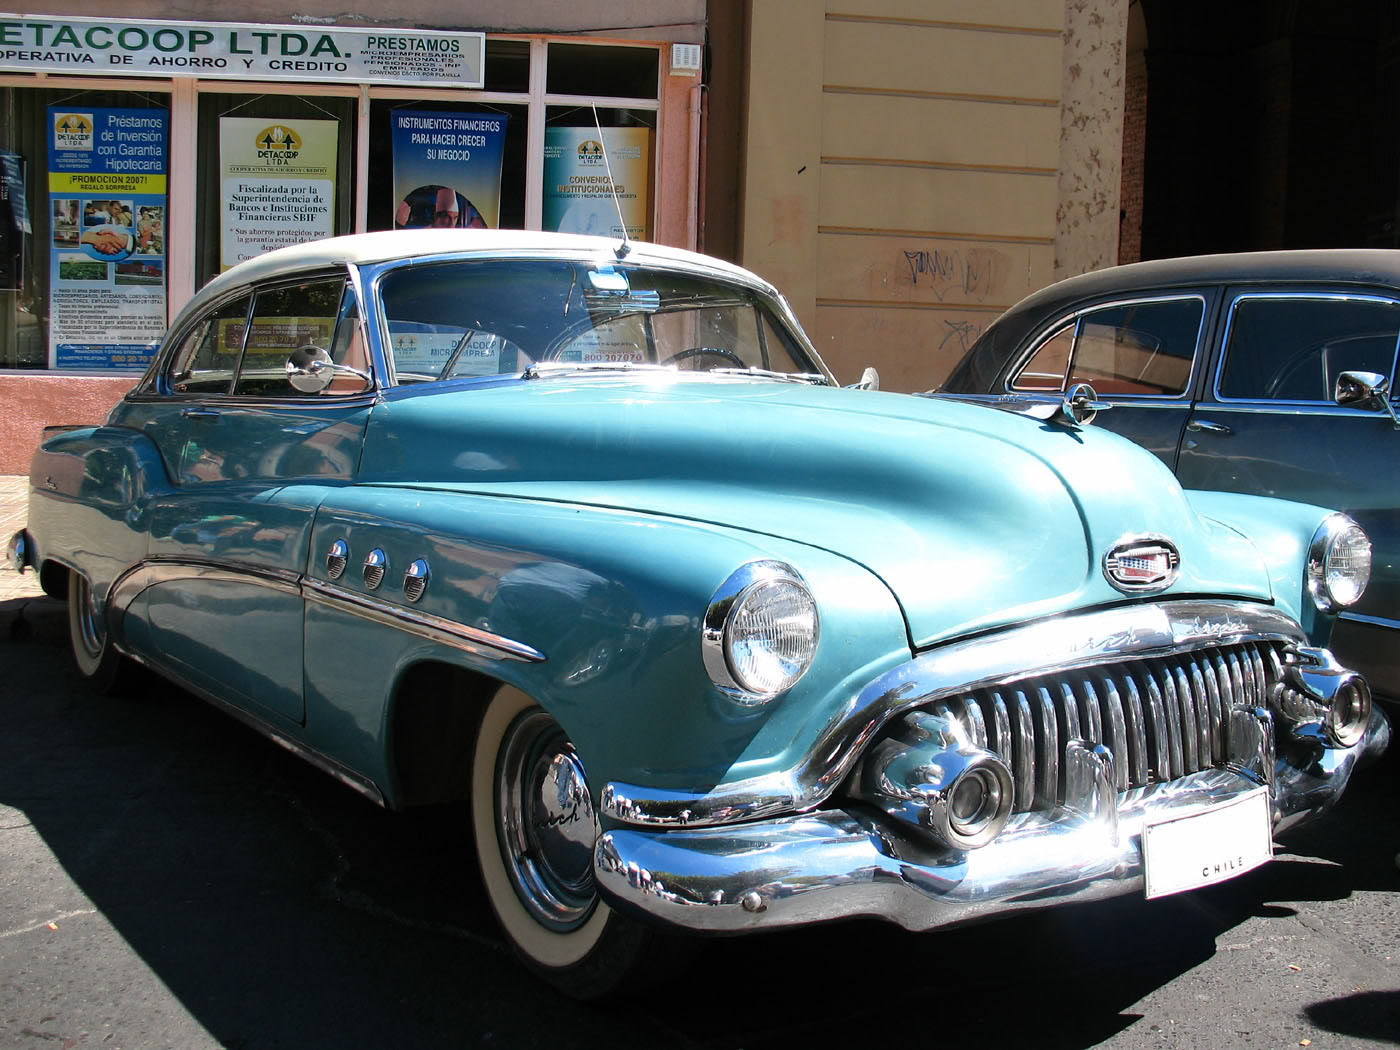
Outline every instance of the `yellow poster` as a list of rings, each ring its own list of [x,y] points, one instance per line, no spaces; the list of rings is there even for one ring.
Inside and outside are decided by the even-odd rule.
[[[335,183],[339,125],[335,120],[301,119],[280,121],[269,118],[224,117],[220,119],[220,160],[222,175],[221,269],[271,250],[334,235]]]
[[[609,128],[556,126],[546,128],[544,172],[543,227],[548,230],[622,237],[619,209],[626,225],[626,236],[646,240],[650,235],[651,129],[644,127]]]

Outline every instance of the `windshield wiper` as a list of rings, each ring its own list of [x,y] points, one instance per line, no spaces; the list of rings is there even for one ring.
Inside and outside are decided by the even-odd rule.
[[[571,362],[552,361],[533,363],[520,375],[523,380],[540,379],[559,375],[584,372],[629,372],[633,371],[662,372],[676,372],[675,367],[645,362],[624,361]]]
[[[824,375],[816,373],[788,373],[755,367],[739,368],[725,368],[721,367],[705,370],[712,374],[736,376],[752,376],[761,378],[787,382],[809,383],[815,385],[829,385],[828,379]]]

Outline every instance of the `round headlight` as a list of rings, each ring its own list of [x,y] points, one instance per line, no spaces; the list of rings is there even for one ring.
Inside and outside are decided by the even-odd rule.
[[[1308,586],[1314,602],[1320,609],[1327,611],[1355,604],[1363,595],[1370,577],[1372,555],[1371,544],[1363,529],[1346,515],[1334,514],[1325,519],[1314,535],[1309,554],[1308,567]]]
[[[702,641],[706,668],[715,684],[744,703],[765,702],[792,687],[810,667],[819,639],[819,619],[815,601],[797,572],[781,562],[756,562],[747,564],[730,576],[716,593],[706,614]]]

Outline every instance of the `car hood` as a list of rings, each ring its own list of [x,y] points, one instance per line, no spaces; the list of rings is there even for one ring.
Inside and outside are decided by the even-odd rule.
[[[667,377],[547,378],[453,389],[407,388],[373,408],[359,477],[362,482],[448,489],[612,507],[693,520],[794,540],[848,557],[881,577],[902,604],[914,646],[1067,610],[1127,599],[1107,583],[1101,568],[1104,553],[1124,537],[1148,533],[1167,536],[1181,551],[1180,575],[1167,593],[1271,599],[1269,580],[1260,555],[1240,535],[1195,515],[1171,472],[1149,453],[1099,428],[1072,428],[974,405],[904,395],[774,382]]]

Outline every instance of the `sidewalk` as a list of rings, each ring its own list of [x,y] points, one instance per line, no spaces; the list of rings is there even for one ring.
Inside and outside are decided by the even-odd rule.
[[[14,572],[7,560],[0,558],[0,636],[7,637],[23,622],[34,628],[41,621],[63,619],[63,627],[66,631],[66,618],[62,604],[44,597],[35,570],[27,570],[22,576]],[[0,541],[7,545],[12,535],[24,526],[27,518],[28,478],[21,476],[0,475]]]

